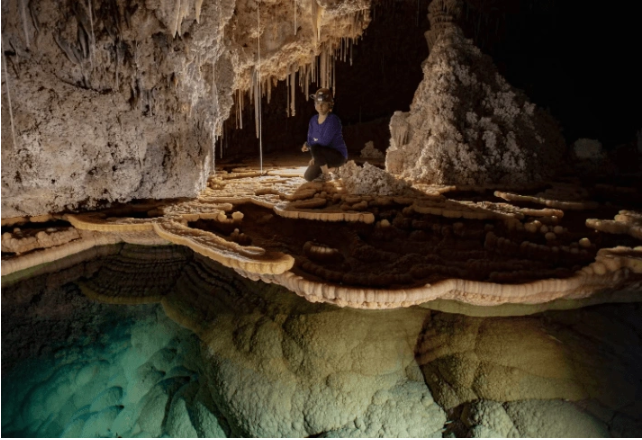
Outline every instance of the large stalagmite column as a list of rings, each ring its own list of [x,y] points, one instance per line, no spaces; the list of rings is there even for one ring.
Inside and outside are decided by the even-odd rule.
[[[386,170],[405,178],[427,183],[469,185],[524,185],[551,177],[561,167],[565,146],[558,127],[549,115],[528,100],[524,93],[510,86],[498,72],[491,59],[465,38],[457,22],[461,9],[461,0],[434,0],[429,7],[430,30],[425,33],[431,53],[423,65],[424,78],[417,89],[408,113],[396,112],[390,123],[392,137],[386,160]]]

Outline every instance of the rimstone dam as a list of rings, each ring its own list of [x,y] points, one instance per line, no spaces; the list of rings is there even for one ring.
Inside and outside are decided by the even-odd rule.
[[[549,0],[2,0],[2,238],[2,437],[642,437],[642,84],[635,62],[641,48],[634,6],[613,7]],[[322,161],[315,127],[325,131],[332,120],[349,155],[337,166]],[[314,165],[320,177],[307,177]]]

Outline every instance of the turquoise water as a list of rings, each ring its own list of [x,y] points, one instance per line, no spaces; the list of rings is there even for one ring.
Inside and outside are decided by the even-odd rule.
[[[2,437],[8,437],[210,437],[225,437],[225,433],[213,412],[208,390],[200,375],[200,350],[198,338],[166,317],[160,305],[141,305],[137,306],[101,306],[101,323],[85,336],[47,350],[46,354],[13,363],[9,372],[2,370]],[[104,317],[105,310],[114,310],[114,317]],[[129,315],[123,311],[126,307],[133,311]],[[3,345],[9,342],[3,336]]]

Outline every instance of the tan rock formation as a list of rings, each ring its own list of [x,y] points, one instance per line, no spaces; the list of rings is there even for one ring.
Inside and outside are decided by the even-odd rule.
[[[564,399],[578,402],[596,417],[608,423],[614,411],[628,414],[635,407],[640,391],[639,353],[632,353],[628,347],[639,344],[639,305],[609,305],[575,311],[555,312],[524,318],[472,318],[459,315],[437,314],[427,322],[417,346],[417,359],[436,400],[447,409],[480,399],[507,402],[531,399]],[[614,353],[626,353],[630,355],[617,358]]]
[[[249,97],[260,110],[256,96],[269,95],[274,81],[289,78],[307,91],[311,82],[332,87],[334,55],[346,55],[343,49],[351,46],[369,23],[369,0],[264,3],[253,0],[130,2],[75,2],[61,6],[58,2],[47,0],[34,4],[13,3],[3,6],[3,63],[8,63],[5,85],[13,97],[10,118],[8,96],[3,89],[2,116],[2,218],[100,207],[108,203],[150,198],[194,197],[204,188],[212,165],[214,143],[236,100],[238,108]],[[322,66],[313,70],[312,63]]]
[[[520,314],[554,308],[563,302],[567,308],[593,303],[639,299],[639,285],[642,272],[640,250],[633,241],[612,241],[608,232],[636,231],[639,213],[624,209],[616,216],[617,230],[589,232],[578,228],[577,213],[567,218],[565,210],[578,209],[589,217],[596,206],[589,193],[578,185],[556,184],[542,193],[542,200],[561,201],[563,209],[520,207],[523,195],[500,193],[516,203],[498,203],[481,191],[472,201],[450,196],[450,191],[425,193],[414,187],[402,186],[405,196],[380,196],[356,193],[343,188],[365,180],[364,175],[394,179],[389,174],[373,167],[346,164],[346,172],[355,171],[346,181],[303,183],[301,178],[266,175],[259,178],[237,177],[215,179],[199,199],[147,204],[95,213],[66,215],[81,238],[46,250],[10,255],[2,263],[2,275],[26,276],[26,269],[104,244],[124,242],[153,245],[171,242],[188,247],[252,279],[279,284],[313,302],[326,302],[349,307],[373,309],[405,307],[438,301],[457,301],[473,306],[497,308],[503,305],[521,305]],[[14,223],[18,229],[37,231],[48,228],[48,223]],[[612,224],[607,221],[589,219],[587,225]],[[298,221],[306,221],[304,229],[299,226]]]
[[[25,428],[44,411],[61,424],[42,424],[37,432],[53,434],[64,425],[67,435],[108,435],[106,428],[123,435],[221,435],[223,426],[229,436],[342,436],[425,437],[438,435],[477,436],[636,436],[640,428],[640,304],[616,304],[517,318],[475,318],[431,312],[419,307],[384,311],[361,311],[310,303],[277,286],[253,282],[204,257],[178,246],[155,247],[123,245],[93,261],[77,261],[62,271],[3,288],[3,321],[9,317],[12,328],[44,320],[44,308],[57,315],[56,325],[64,324],[62,335],[99,339],[100,351],[90,344],[91,352],[107,358],[98,361],[88,355],[77,363],[78,350],[74,350],[68,367],[42,377],[30,375],[28,390],[14,395],[21,405],[7,410],[10,429]],[[201,347],[181,338],[157,311],[140,319],[149,306],[121,309],[118,316],[135,317],[131,333],[132,352],[122,350],[131,334],[118,331],[117,348],[112,353],[107,333],[84,334],[68,321],[86,323],[80,310],[89,307],[89,319],[109,318],[106,304],[90,304],[80,296],[71,283],[79,283],[86,294],[108,304],[133,304],[160,301],[168,317],[199,335]],[[34,338],[31,327],[26,342],[13,333],[11,339],[28,351]],[[74,395],[62,412],[51,404],[57,397],[65,401]],[[89,405],[91,417],[71,417],[83,414],[83,405]],[[147,320],[164,324],[150,332]],[[57,358],[67,356],[66,350],[57,350]],[[59,390],[47,399],[45,390]],[[24,313],[27,303],[38,308]],[[56,327],[49,337],[60,337]],[[7,359],[3,343],[3,369]]]
[[[642,214],[635,211],[622,210],[619,214],[615,216],[614,220],[609,220],[587,219],[585,224],[589,227],[601,231],[614,234],[627,234],[642,241]]]
[[[391,121],[392,140],[386,159],[386,169],[393,174],[419,182],[478,186],[494,184],[523,185],[543,180],[553,175],[560,165],[564,152],[564,142],[552,119],[528,100],[523,93],[513,88],[500,76],[491,60],[465,38],[456,23],[456,17],[461,7],[461,1],[432,1],[430,8],[431,30],[426,34],[432,50],[423,66],[424,78],[416,92],[408,114],[396,114]]]
[[[230,423],[239,429],[237,435],[272,437],[323,435],[330,436],[409,437],[437,435],[445,421],[445,414],[433,403],[414,360],[413,349],[425,312],[410,309],[367,314],[358,311],[308,303],[277,288],[264,286],[256,290],[248,280],[236,279],[229,270],[215,268],[211,263],[197,256],[194,267],[188,269],[178,283],[179,289],[162,300],[169,316],[198,333],[203,341],[204,366],[214,401]],[[205,295],[198,286],[215,282],[219,287],[215,295]]]
[[[225,240],[218,236],[208,232],[190,228],[172,220],[168,220],[154,224],[154,231],[161,237],[176,244],[187,246],[196,252],[206,256],[226,266],[257,274],[275,274],[282,273],[290,269],[294,263],[293,257],[277,252],[267,252],[261,248],[253,246],[242,246],[236,243]]]
[[[410,191],[410,184],[402,180],[397,179],[389,173],[366,162],[361,168],[353,162],[355,161],[350,161],[340,168],[339,174],[344,184],[347,191],[351,194],[362,194],[383,196],[402,195]]]

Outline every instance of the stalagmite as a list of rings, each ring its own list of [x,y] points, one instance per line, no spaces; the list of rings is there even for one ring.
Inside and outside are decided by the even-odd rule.
[[[16,150],[17,151],[18,146],[16,141],[15,128],[13,116],[12,107],[10,96],[9,75],[8,76],[7,64],[4,49],[2,47],[2,59],[4,63],[5,81],[6,88],[7,94],[7,98],[9,106],[10,121],[11,125],[13,143]],[[3,46],[3,41],[0,40],[1,45]]]

